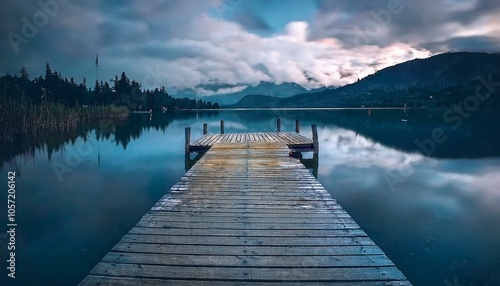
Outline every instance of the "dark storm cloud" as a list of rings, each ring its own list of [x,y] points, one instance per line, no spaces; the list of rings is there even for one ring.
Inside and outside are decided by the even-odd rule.
[[[207,91],[215,92],[222,89],[229,89],[237,87],[237,85],[223,84],[199,84],[201,85],[197,85],[196,88],[203,89]]]
[[[376,45],[382,47],[398,42],[409,43],[417,47],[424,48],[437,41],[446,41],[446,37],[452,38],[454,33],[473,28],[478,25],[477,22],[488,17],[493,18],[485,22],[491,22],[500,16],[500,7],[497,0],[422,0],[418,1],[404,0],[385,0],[369,1],[353,0],[349,1],[343,0],[339,1],[317,0],[318,16],[312,26],[311,39],[318,39],[329,37],[334,37],[340,40],[344,46],[350,48],[361,45]],[[450,48],[459,49],[468,46],[457,42],[449,41]],[[488,47],[493,50],[500,50],[500,45],[494,45],[497,41]],[[499,26],[498,22],[490,24]],[[491,38],[495,35],[487,35]]]
[[[476,0],[474,4],[473,8],[462,11],[458,11],[449,16],[450,18],[456,21],[458,21],[464,24],[468,24],[473,21],[485,15],[491,14],[500,11],[500,4],[498,0]],[[461,2],[460,0],[456,2]]]
[[[206,85],[217,85],[229,89],[239,88],[245,84],[255,84],[261,81],[294,82],[305,85],[339,85],[351,82],[390,65],[418,57],[425,57],[435,52],[450,50],[499,50],[499,28],[500,7],[495,0],[376,0],[372,1],[352,0],[319,0],[315,1],[295,0],[157,0],[153,1],[105,0],[70,1],[57,7],[57,11],[29,37],[23,34],[26,19],[32,22],[35,14],[46,11],[37,3],[58,3],[65,0],[42,0],[38,1],[1,1],[0,47],[2,51],[0,63],[0,73],[17,72],[24,64],[31,75],[42,74],[46,61],[65,76],[78,78],[87,77],[90,82],[95,78],[95,54],[99,53],[102,79],[109,79],[125,70],[132,80],[154,79],[153,84],[176,88],[198,88],[210,93],[214,90],[205,90]],[[9,32],[26,38],[26,42],[18,43],[16,52],[9,38]]]
[[[0,26],[0,33],[1,35],[0,46],[2,50],[0,62],[0,71],[4,72],[7,71],[14,72],[18,71],[21,66],[26,66],[30,72],[35,65],[45,65],[37,62],[46,62],[44,55],[51,54],[58,54],[62,52],[64,47],[60,44],[69,38],[64,37],[66,30],[59,28],[59,22],[58,15],[69,5],[62,1],[61,3],[54,1],[1,1],[0,8],[2,20]]]
[[[260,72],[265,75],[270,76],[270,72],[267,66],[261,63],[257,63],[259,64],[255,64],[251,67],[255,70]]]
[[[487,17],[499,18],[500,14],[500,6],[496,0],[480,0],[476,1],[462,0],[449,1],[441,0],[423,0],[409,2],[405,10],[401,13],[400,17],[393,17],[391,26],[391,36],[395,38],[407,41],[414,39],[422,43],[422,47],[426,47],[426,41],[433,42],[436,38],[453,37],[452,33],[473,28],[475,22]],[[456,25],[455,29],[451,28],[450,25]],[[496,50],[500,47],[496,45]],[[455,48],[460,49],[457,45]]]
[[[176,0],[169,0],[167,1],[149,1],[145,2],[121,1],[112,1],[113,3],[108,3],[108,1],[103,1],[99,8],[105,15],[105,19],[99,24],[100,46],[114,45],[118,42],[131,42],[148,41],[152,39],[161,39],[165,40],[185,35],[190,32],[191,26],[190,22],[212,7],[210,1]]]
[[[132,53],[137,55],[141,57],[149,57],[154,59],[169,60],[187,58],[195,58],[203,55],[204,52],[198,49],[193,47],[189,47],[185,48],[183,47],[167,46],[156,44],[151,44],[138,47],[135,47],[133,51],[125,51],[124,55]]]
[[[267,31],[271,30],[271,28],[264,18],[261,17],[254,12],[252,11],[243,11],[235,14],[232,18],[233,21],[239,24],[244,28],[247,30],[252,31]]]
[[[81,26],[89,21],[84,13],[74,15],[79,12],[71,2],[67,1],[46,0],[44,1],[2,1],[2,21],[0,26],[2,53],[2,69],[10,70],[17,69],[22,65],[29,67],[36,64],[43,65],[50,58],[54,58],[54,62],[65,55],[69,57],[80,54],[87,48],[86,42],[89,40],[89,33],[79,33],[81,30],[76,29],[76,23]],[[86,4],[90,5],[94,1],[90,1]],[[43,63],[36,63],[39,59]],[[74,22],[72,26],[70,22]]]
[[[73,72],[83,67],[76,65],[83,60],[88,67],[84,67],[86,71],[92,68],[96,52],[100,52],[103,60],[120,56],[134,59],[138,56],[156,57],[165,59],[192,55],[194,52],[171,49],[163,52],[153,46],[162,47],[158,42],[189,34],[189,30],[193,28],[190,23],[213,6],[210,1],[176,0],[139,2],[135,1],[106,1],[94,0],[84,1],[43,0],[30,2],[22,1],[1,1],[2,21],[0,27],[2,55],[0,61],[0,72],[17,72],[21,66],[26,66],[29,71],[41,71],[48,61],[55,67],[75,65]],[[45,15],[46,23],[38,24],[45,18],[36,16]],[[117,65],[119,61],[107,61]],[[122,66],[118,71],[127,69]],[[128,53],[132,51],[139,54]]]
[[[341,78],[347,78],[352,76],[353,74],[354,76],[354,73],[349,71],[344,70],[341,68],[339,68],[339,71]]]
[[[438,42],[426,43],[425,48],[432,50],[438,50],[473,51],[492,51],[497,50],[500,45],[500,39],[492,37],[472,36],[470,37],[459,37],[448,39],[446,41]]]
[[[391,28],[390,24],[394,24],[394,19],[404,10],[404,6],[409,0],[376,0],[372,1],[352,0],[328,1],[330,0],[317,0],[318,14],[311,28],[311,39],[318,39],[326,37],[333,37],[339,39],[345,47],[351,47],[368,44],[371,45],[375,44],[382,47],[393,43],[395,38],[386,31]]]
[[[341,11],[345,13],[352,13],[350,14],[358,13],[361,11],[372,10],[385,5],[387,1],[381,0],[364,1],[362,0],[338,0],[334,1],[330,0],[317,0],[316,3],[319,11],[325,13]]]

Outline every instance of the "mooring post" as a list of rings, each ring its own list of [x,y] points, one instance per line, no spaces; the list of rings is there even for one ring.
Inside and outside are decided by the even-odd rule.
[[[188,155],[190,154],[190,143],[191,131],[191,127],[186,127],[185,130],[185,154]]]
[[[220,133],[223,134],[224,134],[224,122],[225,121],[221,120],[220,125],[220,130],[221,128]]]
[[[281,119],[279,118],[277,118],[277,132],[281,132]]]
[[[203,135],[206,135],[208,132],[208,127],[207,123],[204,123],[203,126]]]
[[[300,122],[301,121],[297,120],[295,122],[295,131],[296,133],[300,133]]]
[[[319,143],[317,131],[317,125],[313,123],[312,128],[313,145],[314,149],[313,154],[316,155],[318,155],[319,151]]]
[[[312,170],[313,175],[317,180],[318,178],[319,162],[319,160],[318,155],[313,155]]]

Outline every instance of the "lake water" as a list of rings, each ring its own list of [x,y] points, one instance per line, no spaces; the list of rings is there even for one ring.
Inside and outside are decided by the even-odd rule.
[[[0,180],[2,191],[0,212],[2,227],[0,242],[2,256],[0,285],[76,285],[91,269],[185,172],[184,155],[184,128],[191,125],[193,139],[201,136],[203,123],[208,123],[210,133],[217,133],[220,119],[225,121],[226,132],[274,131],[277,117],[282,119],[282,130],[293,131],[296,118],[301,120],[301,134],[311,138],[310,126],[315,122],[318,126],[320,145],[318,179],[394,262],[414,285],[500,285],[500,115],[497,110],[480,110],[467,117],[447,122],[443,118],[444,110],[427,111],[421,110],[304,110],[282,111],[224,111],[209,113],[182,112],[174,115],[133,115],[127,122],[117,126],[108,126],[104,132],[92,130],[82,132],[65,143],[66,138],[47,137],[44,149],[32,147],[24,153],[2,163]],[[7,239],[5,227],[7,223],[6,190],[8,171],[16,171],[16,280],[6,279]]]

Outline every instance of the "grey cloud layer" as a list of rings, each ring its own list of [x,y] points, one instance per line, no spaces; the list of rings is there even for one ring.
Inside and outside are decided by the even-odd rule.
[[[477,36],[482,36],[490,39],[488,45],[482,43],[480,47],[488,51],[498,51],[500,47],[500,36],[498,32],[500,25],[500,6],[497,0],[376,0],[372,1],[352,0],[333,1],[329,0],[316,0],[319,12],[313,25],[312,38],[334,37],[340,39],[346,47],[353,47],[359,42],[381,46],[385,46],[395,42],[403,42],[408,43],[417,48],[426,48],[430,47],[429,43],[439,42],[443,44],[439,46],[433,45],[435,51],[440,52],[444,49],[457,50],[473,46],[477,41]],[[471,43],[466,45],[467,37],[462,37],[461,41],[452,41],[453,34],[464,30],[475,29],[483,25],[485,35],[476,35],[471,37]],[[367,34],[368,41],[356,41],[359,30]],[[396,13],[389,13],[391,4],[399,8],[400,12]],[[492,32],[496,27],[497,33]],[[488,26],[492,30],[487,30]]]
[[[16,72],[23,64],[33,74],[42,72],[45,62],[49,62],[64,74],[79,79],[86,76],[92,82],[95,53],[99,52],[103,78],[107,80],[124,70],[133,78],[142,81],[147,78],[148,82],[142,84],[160,85],[180,89],[199,86],[255,84],[261,81],[294,81],[305,86],[336,85],[348,83],[384,67],[413,58],[451,49],[462,50],[500,50],[498,17],[500,13],[499,5],[492,0],[426,0],[420,1],[400,0],[400,13],[387,12],[391,0],[364,1],[344,0],[337,1],[319,0],[310,3],[317,8],[309,23],[290,18],[288,25],[277,31],[272,24],[273,20],[258,13],[264,9],[275,9],[276,17],[283,17],[278,5],[287,5],[284,1],[198,0],[130,1],[75,0],[61,6],[58,12],[28,43],[19,45],[19,53],[15,54],[6,35],[11,32],[22,35],[22,17],[29,19],[41,8],[34,2],[0,1],[3,21],[0,27],[2,55],[0,72]],[[369,25],[377,22],[377,13],[386,22],[370,32]]]

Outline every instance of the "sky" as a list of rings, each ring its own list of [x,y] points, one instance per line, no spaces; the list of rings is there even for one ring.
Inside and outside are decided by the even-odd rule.
[[[144,89],[164,86],[172,93],[189,89],[198,94],[227,93],[266,81],[280,83],[295,82],[309,89],[325,86],[339,86],[353,82],[386,67],[415,58],[425,58],[435,54],[450,51],[477,51],[500,52],[500,3],[496,0],[238,0],[158,0],[142,1],[120,0],[46,0],[24,1],[0,1],[1,21],[0,27],[1,41],[0,74],[17,73],[23,65],[32,77],[43,73],[47,62],[65,77],[74,77],[78,83],[85,77],[89,87],[93,87],[96,79],[96,54],[99,55],[99,80],[109,81],[124,70],[130,78],[141,83]]]

